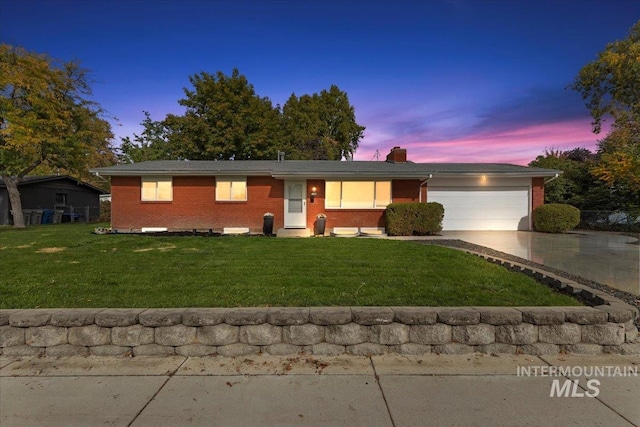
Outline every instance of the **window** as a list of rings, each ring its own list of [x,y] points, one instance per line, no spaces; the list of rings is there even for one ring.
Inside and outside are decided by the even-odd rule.
[[[247,194],[246,177],[216,177],[216,201],[247,201]]]
[[[172,187],[172,177],[148,176],[144,176],[142,179],[141,201],[172,201],[173,196]]]
[[[384,208],[391,203],[391,181],[327,181],[325,191],[325,204],[326,208],[348,208],[355,209],[378,208]]]
[[[56,193],[55,196],[55,205],[67,206],[67,194],[65,193]]]

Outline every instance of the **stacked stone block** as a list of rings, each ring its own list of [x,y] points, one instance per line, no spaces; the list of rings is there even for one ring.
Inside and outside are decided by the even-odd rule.
[[[107,356],[162,356],[166,355],[203,356],[213,355],[238,356],[262,353],[277,355],[290,355],[304,352],[319,355],[336,355],[340,354],[371,355],[394,353],[414,355],[428,354],[504,353],[549,354],[564,352],[582,354],[616,353],[625,354],[640,354],[640,339],[633,321],[637,313],[632,307],[604,305],[596,307],[523,307],[509,308],[487,307],[377,307],[247,308],[141,309],[0,310],[0,353],[6,356],[61,356],[84,355]]]

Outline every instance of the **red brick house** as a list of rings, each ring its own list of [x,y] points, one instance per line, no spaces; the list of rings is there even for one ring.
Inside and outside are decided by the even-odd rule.
[[[267,212],[274,213],[274,229],[286,228],[313,229],[316,214],[326,213],[327,232],[334,227],[384,227],[384,210],[390,202],[441,202],[445,208],[444,230],[530,230],[532,210],[543,203],[545,180],[553,179],[560,171],[504,164],[418,163],[407,161],[406,150],[394,146],[384,162],[344,161],[249,160],[245,161],[152,161],[95,169],[93,173],[111,178],[112,210],[112,228],[120,232],[152,230],[208,230],[221,231],[225,227],[244,227],[256,232],[262,231],[263,215]]]

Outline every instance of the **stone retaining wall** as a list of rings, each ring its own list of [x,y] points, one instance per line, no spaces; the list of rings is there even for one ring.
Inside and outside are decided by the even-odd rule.
[[[553,288],[582,300],[593,307],[351,307],[273,308],[109,309],[60,309],[0,310],[0,355],[11,356],[47,355],[52,356],[86,355],[111,356],[163,355],[204,356],[208,355],[239,356],[260,353],[287,355],[303,352],[319,355],[335,355],[340,354],[373,355],[392,352],[415,355],[430,353],[444,354],[485,353],[522,353],[536,355],[564,352],[578,354],[618,353],[623,354],[640,354],[640,338],[634,321],[639,315],[637,308],[627,304],[609,294],[529,266],[468,251],[511,270],[529,275]]]
[[[164,355],[203,356],[207,355],[238,356],[260,353],[287,355],[303,352],[318,355],[335,355],[339,354],[372,355],[392,352],[415,355],[430,353],[459,354],[474,352],[495,353],[523,353],[536,355],[563,352],[582,354],[617,353],[624,354],[640,354],[640,340],[633,320],[637,313],[632,307],[603,305],[595,307],[525,307],[507,308],[485,307],[350,307],[266,308],[115,309],[62,309],[0,310],[0,353],[6,356],[48,355],[53,356],[86,355],[108,356],[129,355]]]

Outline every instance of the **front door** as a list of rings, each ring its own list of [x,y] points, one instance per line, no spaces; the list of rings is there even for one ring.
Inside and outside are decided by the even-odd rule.
[[[306,228],[306,181],[285,181],[285,201],[284,212],[285,210],[284,224],[285,228]]]

